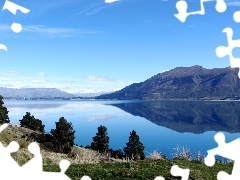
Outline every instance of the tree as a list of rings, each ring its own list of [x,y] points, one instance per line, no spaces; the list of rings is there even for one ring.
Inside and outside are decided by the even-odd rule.
[[[131,158],[134,159],[145,159],[144,150],[145,147],[143,145],[140,141],[140,139],[138,135],[137,136],[136,131],[133,130],[131,133],[130,131],[129,142],[125,144],[128,145],[124,148],[124,152],[126,156]]]
[[[5,123],[9,123],[10,121],[8,116],[8,112],[6,107],[3,106],[4,102],[3,103],[3,98],[0,94],[0,125]]]
[[[101,125],[101,126],[98,127],[98,133],[97,131],[96,136],[93,137],[93,142],[92,142],[90,147],[92,148],[90,149],[96,150],[102,153],[104,153],[108,151],[109,147],[109,139],[107,131],[107,128],[106,127]]]
[[[38,131],[42,133],[46,132],[44,130],[45,125],[43,125],[41,120],[37,119],[36,120],[34,116],[29,113],[31,112],[26,112],[26,114],[24,117],[23,115],[23,119],[18,121],[20,121],[20,126],[23,127],[30,129],[34,131]]]
[[[52,141],[54,149],[55,152],[64,153],[68,153],[70,152],[72,147],[73,147],[74,143],[75,135],[74,137],[75,132],[73,129],[72,123],[67,121],[64,117],[61,117],[59,120],[59,122],[56,122],[56,130],[52,129],[50,132],[52,135]]]

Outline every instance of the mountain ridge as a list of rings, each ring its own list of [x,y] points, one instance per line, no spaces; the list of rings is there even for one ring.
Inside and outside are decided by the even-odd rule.
[[[240,93],[240,81],[238,75],[238,68],[232,68],[228,67],[224,68],[219,68],[207,69],[198,65],[188,67],[177,67],[171,70],[159,73],[142,82],[138,83],[134,83],[114,93],[103,95],[97,96],[96,99],[106,99],[129,100],[133,99],[146,100],[153,100],[186,99],[192,99],[196,100],[203,99],[220,99],[233,98],[239,99]]]
[[[45,98],[62,97],[67,98],[74,97],[74,95],[58,89],[56,88],[22,88],[16,89],[18,88],[12,88],[0,87],[0,95],[4,96],[2,97],[5,98]]]

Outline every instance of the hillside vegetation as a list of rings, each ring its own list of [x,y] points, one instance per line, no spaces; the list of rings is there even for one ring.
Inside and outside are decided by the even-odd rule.
[[[176,160],[170,160],[162,158],[161,155],[155,152],[151,154],[144,160],[139,160],[135,161],[131,160],[110,158],[108,159],[96,151],[83,148],[77,146],[73,146],[72,153],[67,154],[51,152],[45,149],[42,145],[38,143],[40,146],[43,159],[43,167],[44,171],[55,172],[60,172],[59,163],[61,159],[66,159],[70,161],[71,165],[66,173],[72,180],[79,180],[82,176],[86,175],[90,176],[94,180],[106,179],[110,180],[123,179],[137,180],[141,179],[152,180],[157,176],[162,176],[166,179],[182,179],[179,177],[173,177],[170,173],[171,165],[177,165],[182,168],[190,168],[190,175],[189,179],[217,179],[217,173],[222,170],[230,173],[232,169],[233,163],[222,163],[218,162],[212,167],[207,167],[202,161],[190,160],[183,156],[175,159]],[[25,128],[16,126],[17,125],[9,125],[0,135],[0,140],[5,147],[13,140],[17,141],[20,146],[20,150],[17,152],[12,154],[12,157],[21,165],[27,163],[33,156],[27,150],[29,143],[35,141],[28,136],[34,131]]]

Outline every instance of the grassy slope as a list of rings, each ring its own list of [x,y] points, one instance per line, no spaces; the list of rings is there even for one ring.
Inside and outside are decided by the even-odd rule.
[[[144,179],[149,180],[153,179],[158,176],[162,176],[166,179],[182,179],[179,177],[175,177],[171,176],[170,171],[172,165],[178,165],[182,168],[190,168],[190,175],[189,179],[199,179],[197,180],[204,179],[217,179],[217,173],[222,170],[226,171],[226,172],[230,173],[232,168],[232,164],[224,164],[216,163],[215,166],[209,168],[203,163],[199,163],[191,161],[185,160],[177,160],[173,161],[165,160],[145,160],[143,161],[134,162],[114,163],[102,163],[91,165],[71,165],[69,169],[67,170],[66,174],[72,179],[76,180],[84,175],[89,175],[93,180],[108,179],[108,180],[113,179],[117,180],[118,179],[126,179],[131,180],[129,179],[135,180]]]
[[[184,159],[171,161],[169,160],[152,160],[148,159],[143,161],[134,161],[118,160],[114,160],[114,162],[108,162],[97,152],[78,147],[73,147],[73,151],[76,155],[73,159],[68,155],[57,153],[50,152],[46,150],[40,145],[41,151],[43,158],[43,165],[44,171],[59,172],[60,170],[58,164],[61,159],[67,159],[71,162],[71,166],[68,169],[66,173],[71,179],[75,180],[79,179],[84,175],[90,176],[93,180],[102,179],[106,179],[110,180],[115,179],[121,179],[135,180],[140,179],[153,180],[157,176],[162,176],[166,179],[182,179],[179,177],[174,177],[170,175],[171,166],[175,164],[178,165],[182,168],[190,168],[190,175],[189,179],[217,179],[217,173],[222,170],[231,173],[232,167],[232,163],[224,164],[217,163],[212,167],[208,167],[202,162],[197,162],[185,160]],[[33,141],[25,136],[32,131],[27,129],[14,126],[8,126],[0,135],[0,140],[5,146],[14,140],[18,142],[20,146],[20,150],[17,152],[12,154],[13,158],[21,165],[25,164],[29,160],[33,157],[27,150],[28,144]]]

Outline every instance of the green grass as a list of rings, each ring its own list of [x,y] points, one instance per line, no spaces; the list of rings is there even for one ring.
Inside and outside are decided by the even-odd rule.
[[[224,164],[220,163],[216,163],[213,167],[208,167],[203,163],[185,160],[141,160],[143,161],[116,163],[110,163],[86,164],[72,164],[65,173],[73,180],[77,180],[82,178],[81,177],[85,175],[89,176],[93,180],[104,180],[102,179],[111,180],[154,180],[155,177],[160,176],[164,176],[165,180],[176,179],[181,179],[181,177],[177,177],[171,176],[170,172],[172,165],[177,165],[182,168],[190,168],[190,173],[189,180],[192,179],[200,180],[201,179],[212,180],[216,180],[218,172],[222,170],[226,171],[227,173],[231,173],[232,168],[233,164],[232,163]],[[59,172],[60,170],[58,166],[48,164],[50,165],[44,166],[44,171]]]

